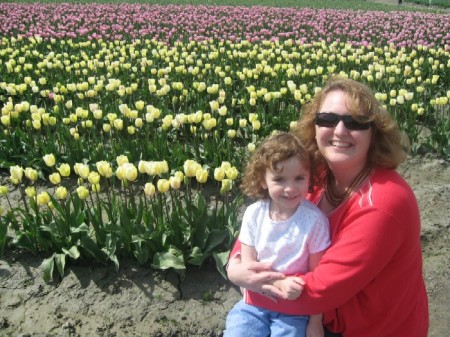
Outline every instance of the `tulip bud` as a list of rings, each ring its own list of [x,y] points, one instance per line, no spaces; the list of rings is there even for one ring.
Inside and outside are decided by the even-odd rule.
[[[69,164],[65,163],[63,164],[61,164],[57,169],[58,171],[62,177],[66,177],[70,176],[71,169]]]
[[[149,197],[153,196],[156,192],[155,186],[151,183],[146,183],[144,186],[144,192],[147,197]]]
[[[23,168],[17,165],[15,166],[10,167],[10,170],[11,178],[19,182],[21,182],[21,181],[23,177],[24,172]]]
[[[26,195],[30,198],[34,198],[36,195],[36,190],[34,186],[28,186],[25,190]]]
[[[56,172],[56,173],[51,174],[49,177],[50,182],[55,185],[59,184],[61,182],[61,178],[60,174]]]
[[[85,200],[89,195],[89,190],[84,186],[79,186],[76,190],[76,191],[78,195],[81,200]]]
[[[44,155],[43,159],[45,163],[48,167],[53,167],[55,164],[55,156],[52,154],[47,154],[45,155]]]
[[[201,168],[197,170],[196,175],[196,180],[200,183],[206,183],[208,176],[208,171],[202,168]]]
[[[63,200],[67,198],[68,193],[67,189],[63,186],[60,186],[56,189],[55,194],[56,198],[60,200]]]
[[[4,185],[0,185],[0,195],[2,196],[6,196],[8,193],[8,187]]]
[[[46,192],[40,192],[42,193],[38,194],[36,199],[37,205],[47,205],[50,201],[50,197],[48,193]]]
[[[170,184],[168,180],[166,179],[159,179],[157,183],[157,187],[159,192],[164,193],[165,193],[169,190],[170,186]]]
[[[28,167],[28,168],[25,169],[25,176],[32,181],[36,181],[38,177],[38,172],[34,169]]]

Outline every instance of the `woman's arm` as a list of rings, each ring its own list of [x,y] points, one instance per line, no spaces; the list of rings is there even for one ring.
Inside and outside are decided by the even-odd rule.
[[[273,285],[273,281],[285,278],[284,274],[278,272],[272,271],[270,264],[256,262],[243,263],[240,255],[241,245],[239,241],[237,241],[231,253],[227,268],[228,279],[234,284],[252,291],[264,294],[270,294],[273,296],[281,298],[283,297],[283,293]]]

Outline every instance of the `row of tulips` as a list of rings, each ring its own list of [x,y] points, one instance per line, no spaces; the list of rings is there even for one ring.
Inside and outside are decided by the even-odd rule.
[[[430,47],[442,47],[450,45],[450,14],[431,14],[415,12],[399,12],[365,11],[301,8],[282,8],[262,6],[245,7],[241,6],[199,6],[120,4],[28,4],[0,3],[0,36],[17,36],[30,37],[38,35],[46,39],[72,39],[105,40],[114,41],[139,39],[144,37],[171,44],[180,41],[203,41],[213,40],[239,42],[245,40],[253,42],[292,39],[304,43],[342,41],[355,45],[388,45],[392,43],[399,46],[413,47],[420,44]]]
[[[209,169],[192,160],[186,160],[182,170],[171,173],[166,161],[141,161],[135,167],[124,154],[117,157],[115,171],[109,162],[101,161],[95,163],[96,170],[91,170],[88,164],[76,163],[73,168],[77,180],[71,178],[72,167],[65,162],[57,166],[54,154],[47,154],[42,158],[46,165],[54,171],[47,177],[51,186],[38,186],[40,172],[31,167],[10,166],[9,184],[0,185],[0,196],[4,197],[10,207],[7,211],[0,205],[0,254],[9,242],[8,230],[14,230],[12,245],[36,254],[43,251],[51,254],[42,264],[43,278],[48,281],[52,279],[56,268],[61,278],[64,274],[66,259],[91,258],[104,262],[112,261],[118,270],[120,257],[132,257],[142,264],[149,262],[157,269],[173,268],[183,274],[187,264],[199,266],[206,260],[214,258],[219,271],[223,273],[223,267],[226,262],[229,247],[235,238],[237,213],[242,203],[242,198],[232,190],[239,173],[237,168],[226,161],[212,171],[214,183],[208,184],[217,186],[217,191],[208,192],[207,184],[210,174]],[[18,202],[11,200],[13,191],[17,191]]]
[[[347,26],[349,11],[335,11],[339,20],[331,21],[327,11],[304,9],[121,5],[60,5],[56,6],[0,4],[8,14],[2,18],[0,53],[0,100],[1,104],[0,137],[0,164],[3,170],[0,204],[0,251],[4,251],[9,244],[48,256],[42,264],[45,279],[50,280],[56,268],[62,277],[67,258],[92,257],[103,262],[112,261],[118,269],[120,257],[128,256],[162,269],[173,268],[182,272],[188,264],[198,265],[213,258],[221,271],[238,229],[238,216],[242,198],[237,188],[245,160],[260,139],[277,130],[287,130],[294,125],[301,109],[332,74],[341,74],[367,83],[373,88],[377,98],[392,112],[412,141],[414,150],[427,147],[450,157],[449,107],[450,91],[450,66],[448,34],[443,29],[450,21],[447,15],[364,12],[358,13],[363,20],[353,20],[365,35],[358,35]],[[412,36],[408,25],[400,31],[400,19],[423,25]],[[383,31],[363,28],[366,22],[382,22],[391,29]],[[100,29],[117,35],[101,34]],[[162,34],[153,34],[148,27]]]

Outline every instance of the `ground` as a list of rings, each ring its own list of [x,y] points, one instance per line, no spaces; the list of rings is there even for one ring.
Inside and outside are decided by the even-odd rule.
[[[156,272],[148,267],[138,267],[132,262],[122,262],[118,274],[112,265],[90,264],[69,265],[64,279],[47,284],[43,281],[39,268],[42,258],[19,252],[13,251],[0,260],[0,337],[7,336],[79,336],[83,337],[100,336],[117,337],[134,336],[167,337],[171,336],[184,337],[213,337],[221,335],[227,312],[240,297],[239,291],[227,281],[211,266],[188,270],[185,280],[180,280],[174,272]],[[422,239],[424,258],[424,272],[430,304],[430,324],[429,337],[450,337],[450,265],[450,222],[449,217],[450,195],[450,163],[432,156],[420,156],[408,160],[399,170],[413,188],[420,206],[422,221]]]

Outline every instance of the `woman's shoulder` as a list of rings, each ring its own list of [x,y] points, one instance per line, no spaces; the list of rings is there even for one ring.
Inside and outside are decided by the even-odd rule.
[[[371,197],[381,202],[390,202],[410,200],[415,200],[414,192],[410,186],[402,176],[394,169],[376,168],[368,181],[361,189],[361,194],[370,194]]]
[[[378,188],[383,189],[392,189],[392,188],[396,191],[400,191],[404,189],[411,190],[411,188],[404,178],[400,174],[397,170],[393,169],[378,168],[374,170],[374,171],[369,180],[373,185],[377,185]]]

